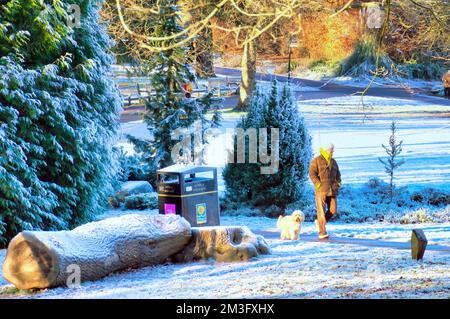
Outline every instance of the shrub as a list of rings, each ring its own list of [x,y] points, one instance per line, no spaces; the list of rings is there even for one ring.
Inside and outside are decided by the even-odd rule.
[[[298,61],[292,60],[291,61],[291,71],[293,71],[300,67],[301,65]],[[285,68],[285,72],[286,74],[289,70],[289,63],[290,62],[286,63]]]
[[[398,74],[405,78],[412,79],[437,80],[441,80],[442,75],[447,71],[443,64],[437,62],[433,62],[428,59],[421,62],[414,59],[410,59],[401,64],[397,66]]]
[[[428,209],[426,208],[420,208],[420,209],[407,213],[399,218],[399,222],[402,224],[407,224],[426,223],[435,222],[435,220]]]
[[[356,44],[354,52],[342,61],[341,61],[338,73],[340,75],[347,75],[356,77],[364,75],[373,75],[376,70],[377,50],[375,44],[371,41],[360,41]],[[379,76],[383,76],[392,74],[394,62],[389,57],[389,56],[382,52],[379,58],[379,63],[378,67],[379,71]]]
[[[129,210],[137,209],[135,210],[157,209],[158,207],[158,198],[155,193],[146,193],[142,194],[132,195],[125,198],[124,204],[126,209],[131,209]]]
[[[123,174],[123,181],[139,181],[143,180],[150,181],[153,187],[155,187],[156,181],[156,173],[155,164],[148,165],[148,162],[143,160],[139,153],[134,155],[127,155],[121,158],[121,167]]]
[[[425,198],[426,203],[434,206],[438,206],[449,205],[450,203],[450,193],[445,193],[432,188],[428,188],[423,191],[423,195]]]
[[[262,215],[262,211],[256,208],[252,208],[244,206],[239,206],[239,207],[222,211],[221,210],[221,215],[226,216],[242,216],[257,217]]]
[[[276,205],[271,205],[268,207],[263,207],[262,210],[262,214],[267,217],[275,218],[279,216],[284,214],[284,210],[279,207]]]
[[[319,59],[321,60],[316,60],[312,62],[308,65],[308,67],[311,71],[319,73],[323,73],[327,74],[334,75],[338,74],[340,70],[340,66],[339,62],[336,62],[324,59]]]

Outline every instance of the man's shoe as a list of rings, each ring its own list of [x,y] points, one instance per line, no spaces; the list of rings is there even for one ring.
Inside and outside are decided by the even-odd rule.
[[[319,234],[318,238],[321,239],[328,239],[329,237],[330,236],[326,233],[319,233]]]

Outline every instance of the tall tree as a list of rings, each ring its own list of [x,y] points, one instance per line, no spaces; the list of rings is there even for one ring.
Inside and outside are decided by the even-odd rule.
[[[85,0],[44,1],[40,0],[5,0],[0,7],[0,208],[0,243],[4,243],[21,230],[40,229],[48,230],[71,228],[93,217],[101,208],[110,189],[110,182],[115,174],[112,146],[116,133],[118,116],[121,100],[116,88],[106,75],[113,60],[107,52],[111,44],[98,20],[98,12],[101,1]],[[69,5],[79,5],[81,22],[79,28],[72,28],[67,25]]]
[[[179,32],[156,37],[148,32],[147,21],[158,12],[158,1],[147,2],[143,5],[137,0],[107,0],[115,1],[118,17],[120,23],[117,27],[120,41],[123,41],[122,33],[126,34],[127,43],[131,43],[136,51],[159,52],[185,46],[194,39],[202,37],[206,29],[215,29],[235,34],[235,41],[243,48],[242,71],[242,80],[238,108],[247,108],[254,90],[256,81],[256,56],[258,45],[258,40],[260,36],[270,32],[281,21],[286,21],[295,17],[302,13],[325,8],[320,0],[281,0],[277,1],[269,0],[260,1],[242,0],[223,0],[219,1],[207,0],[180,0],[180,5],[182,5],[192,18],[185,23],[185,28]],[[161,45],[167,40],[175,40],[179,41],[173,41],[168,45]],[[142,15],[146,16],[142,19],[138,18]]]
[[[305,199],[305,188],[307,184],[307,173],[312,154],[311,147],[311,138],[305,125],[303,117],[299,113],[297,104],[292,94],[291,89],[287,83],[280,92],[276,80],[269,94],[264,93],[257,89],[251,100],[249,111],[237,126],[244,130],[256,129],[256,138],[260,138],[261,130],[267,130],[270,136],[270,129],[279,129],[279,160],[278,169],[275,174],[261,174],[261,167],[268,165],[261,162],[261,156],[265,153],[260,144],[256,147],[260,161],[256,163],[251,163],[249,153],[250,146],[245,148],[245,158],[250,159],[244,163],[235,162],[229,163],[225,168],[223,174],[227,189],[227,196],[232,201],[241,202],[264,208],[274,205],[278,206],[282,211],[291,203]],[[267,150],[275,151],[276,140],[267,139]],[[250,144],[251,136],[244,138],[246,143]],[[235,154],[237,154],[237,143],[235,143]]]
[[[189,67],[187,54],[188,46],[178,47],[156,53],[149,57],[144,66],[150,78],[151,87],[155,90],[155,95],[150,97],[146,105],[146,111],[144,119],[152,136],[151,140],[143,141],[130,137],[140,153],[142,153],[145,161],[152,167],[152,171],[160,167],[164,167],[173,164],[172,151],[180,139],[173,139],[173,133],[177,130],[190,128],[196,122],[201,124],[200,133],[203,138],[204,132],[209,128],[218,126],[220,118],[217,101],[212,97],[212,93],[208,93],[197,99],[185,97],[184,85],[195,81],[195,77]],[[174,0],[157,0],[158,13],[147,27],[152,37],[163,37],[182,32],[183,28],[180,23],[180,12]],[[168,39],[154,45],[169,46],[178,41],[182,41],[186,36],[180,38]],[[214,111],[211,120],[207,116],[208,111]],[[199,142],[203,144],[207,142],[202,138]],[[150,173],[150,178],[154,180],[154,174]],[[194,144],[192,148],[199,146]],[[187,136],[180,136],[181,139]]]

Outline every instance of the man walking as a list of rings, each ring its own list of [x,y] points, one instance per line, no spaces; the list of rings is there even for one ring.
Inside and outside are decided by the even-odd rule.
[[[320,155],[314,158],[311,162],[309,172],[309,176],[315,187],[315,199],[317,211],[317,218],[316,223],[319,230],[319,239],[326,239],[328,236],[325,225],[337,212],[337,197],[339,189],[341,185],[341,176],[337,162],[332,158],[334,151],[334,144],[330,144],[324,148],[320,147]]]

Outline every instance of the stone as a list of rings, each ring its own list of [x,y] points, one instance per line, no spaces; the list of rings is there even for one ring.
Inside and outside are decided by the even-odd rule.
[[[427,240],[423,230],[419,229],[415,229],[412,231],[411,244],[411,249],[412,259],[416,260],[420,260],[423,259],[427,244]]]

